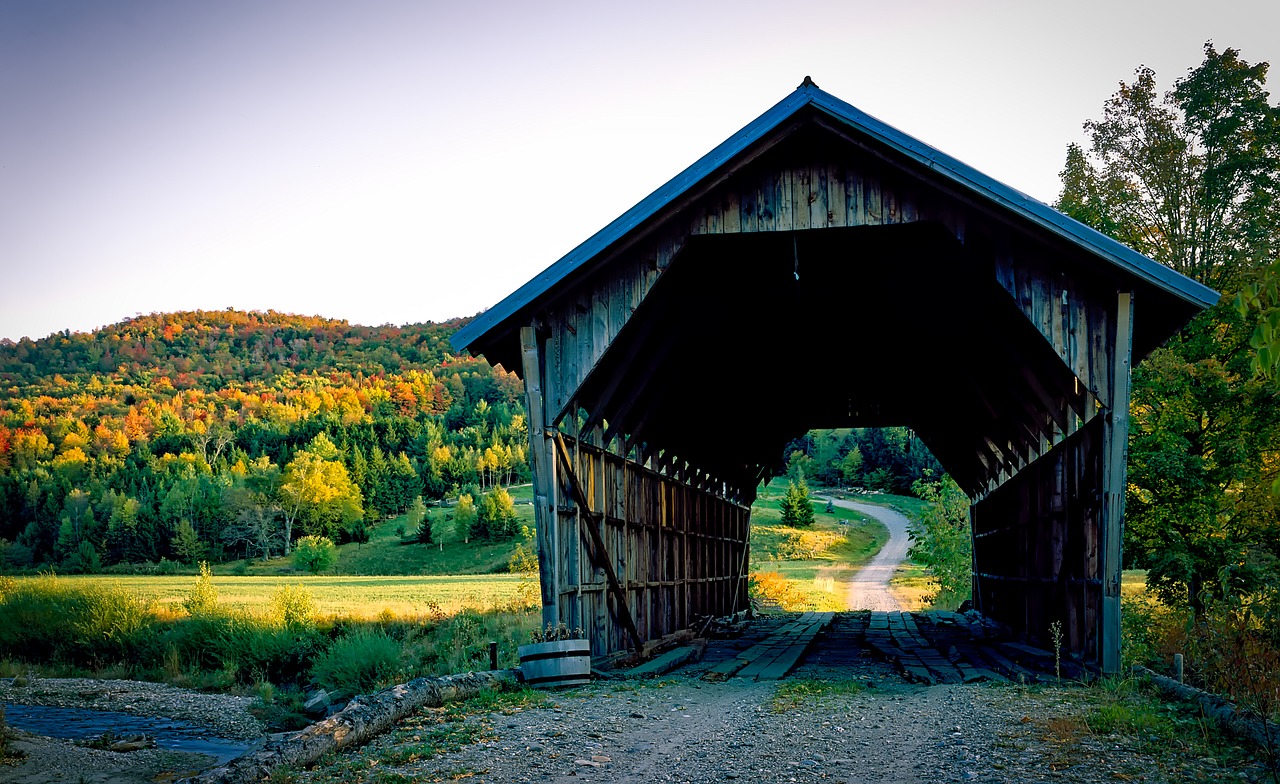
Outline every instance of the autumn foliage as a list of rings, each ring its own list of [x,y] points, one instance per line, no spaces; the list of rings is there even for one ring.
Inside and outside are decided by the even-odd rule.
[[[0,569],[55,567],[83,570],[120,563],[251,557],[285,553],[298,535],[326,536],[342,542],[350,529],[405,511],[415,498],[486,489],[527,477],[525,424],[519,378],[478,358],[452,354],[447,338],[466,320],[398,326],[365,327],[317,317],[231,310],[144,315],[88,333],[60,332],[43,339],[0,342]]]

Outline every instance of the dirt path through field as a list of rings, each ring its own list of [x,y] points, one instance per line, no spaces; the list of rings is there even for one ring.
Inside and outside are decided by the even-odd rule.
[[[889,539],[872,561],[853,577],[847,595],[847,604],[850,609],[859,610],[893,611],[902,609],[899,603],[888,590],[889,583],[899,565],[905,560],[909,542],[907,530],[908,518],[896,511],[885,507],[861,502],[836,499],[830,499],[835,506],[852,510],[878,520],[885,525],[889,533]]]

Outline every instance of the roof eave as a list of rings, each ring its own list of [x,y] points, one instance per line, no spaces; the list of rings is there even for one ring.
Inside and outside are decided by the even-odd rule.
[[[800,87],[540,273],[454,334],[449,340],[456,351],[468,349],[547,293],[551,288],[651,218],[734,157],[746,150],[804,107],[810,104],[861,134],[1041,228],[1108,261],[1116,267],[1202,310],[1217,303],[1221,295],[1037,200],[978,171],[806,82]]]
[[[803,85],[649,195],[494,306],[482,313],[452,336],[450,341],[456,351],[468,348],[491,330],[532,303],[558,282],[578,269],[685,193],[726,162],[745,150],[813,100],[812,95],[821,91],[809,86]]]
[[[959,185],[1030,221],[1046,231],[1087,249],[1125,271],[1201,309],[1211,307],[1221,299],[1220,293],[1157,262],[1102,233],[1017,190],[994,179],[821,90],[815,90],[811,102],[827,114]]]

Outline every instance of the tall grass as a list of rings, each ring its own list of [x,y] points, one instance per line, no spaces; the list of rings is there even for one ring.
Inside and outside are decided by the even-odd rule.
[[[0,581],[0,658],[63,671],[103,672],[206,688],[224,689],[265,683],[300,686],[314,682],[347,694],[387,685],[391,680],[488,667],[488,641],[498,641],[502,664],[516,663],[516,648],[538,624],[539,616],[526,606],[491,606],[450,612],[433,603],[424,614],[400,615],[387,611],[375,619],[320,615],[307,588],[293,585],[277,592],[269,610],[252,611],[221,605],[198,578],[192,585],[194,612],[183,610],[181,604],[161,605],[144,601],[107,583],[70,581],[47,574],[38,578]],[[370,660],[359,664],[343,663],[352,658]]]

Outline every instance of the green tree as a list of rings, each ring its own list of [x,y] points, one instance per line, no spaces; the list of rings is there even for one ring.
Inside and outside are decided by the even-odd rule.
[[[1189,606],[1199,615],[1214,596],[1247,593],[1270,573],[1275,580],[1276,514],[1268,489],[1276,482],[1278,435],[1276,392],[1254,381],[1252,372],[1279,355],[1251,355],[1249,336],[1257,350],[1277,334],[1256,295],[1267,291],[1246,286],[1236,309],[1219,306],[1196,318],[1175,338],[1136,367],[1133,374],[1125,544],[1130,565],[1149,568],[1149,582],[1166,603]],[[1084,124],[1090,138],[1089,153],[1078,147],[1069,148],[1058,208],[1202,283],[1231,294],[1274,262],[1280,242],[1280,110],[1270,105],[1265,83],[1268,64],[1249,65],[1233,48],[1219,52],[1208,43],[1204,61],[1160,96],[1151,70],[1143,68],[1105,104],[1102,119]]]
[[[424,544],[433,544],[433,523],[421,496],[416,496],[408,509],[407,517],[413,541]]]
[[[499,486],[492,489],[482,497],[472,531],[474,537],[489,540],[509,539],[517,534],[517,515],[512,498],[506,489]]]
[[[792,480],[789,484],[788,490],[780,502],[781,513],[781,520],[784,525],[804,527],[812,525],[815,519],[814,511],[811,504],[809,489],[803,480],[799,481]]]
[[[1250,593],[1269,579],[1267,564],[1280,554],[1280,521],[1270,487],[1280,470],[1280,398],[1272,386],[1251,374],[1247,344],[1249,326],[1232,308],[1222,305],[1198,317],[1191,326],[1135,367],[1130,422],[1129,493],[1126,502],[1126,542],[1132,565],[1148,568],[1148,583],[1167,604],[1189,606],[1199,615],[1211,598]]]
[[[950,477],[944,476],[941,482],[916,481],[913,491],[929,505],[918,518],[911,520],[908,527],[909,538],[912,542],[907,554],[916,562],[924,565],[937,586],[936,592],[928,598],[931,602],[953,606],[970,597],[972,590],[972,540],[969,518],[969,499]]]
[[[1109,234],[1159,262],[1220,291],[1234,292],[1244,281],[1244,274],[1275,260],[1280,231],[1280,111],[1269,104],[1265,83],[1268,64],[1249,65],[1233,48],[1218,52],[1211,43],[1204,45],[1205,60],[1161,96],[1152,69],[1139,67],[1131,84],[1124,84],[1104,105],[1103,118],[1084,123],[1090,140],[1088,152],[1076,145],[1069,147],[1058,206],[1062,211]]]
[[[171,547],[176,559],[185,564],[195,564],[204,554],[206,548],[188,519],[182,518],[179,522],[171,541]]]
[[[468,543],[477,518],[477,511],[472,494],[463,493],[459,498],[453,513],[454,530],[457,537],[461,538]]]
[[[343,464],[337,460],[337,450],[322,432],[312,441],[307,450],[299,451],[286,468],[280,490],[283,502],[284,518],[284,549],[286,554],[290,553],[293,528],[296,522],[306,535],[331,536],[341,527],[363,518],[362,498],[359,488],[351,481]]]
[[[293,562],[296,567],[317,574],[330,568],[337,561],[337,550],[333,541],[327,537],[317,536],[306,536],[299,539],[293,553]]]
[[[231,485],[224,490],[224,505],[233,520],[221,531],[221,539],[226,546],[238,549],[242,548],[246,558],[256,554],[266,561],[276,549],[284,551],[283,510],[278,500],[281,494],[282,476],[278,466],[271,462],[265,455],[254,460],[244,463]]]

